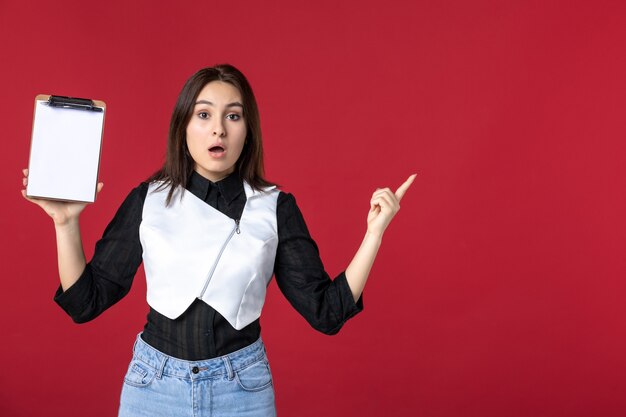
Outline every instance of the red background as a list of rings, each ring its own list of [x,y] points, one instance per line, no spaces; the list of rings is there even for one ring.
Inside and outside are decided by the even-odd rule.
[[[365,294],[365,311],[333,338],[318,334],[299,317],[272,283],[262,321],[275,379],[280,416],[626,416],[625,194],[626,7],[622,1],[317,1],[299,5],[292,1],[176,2],[161,6],[152,1],[0,1],[0,6],[2,153],[0,184],[4,198],[1,212],[3,285],[0,293],[3,371],[0,375],[0,415],[5,416],[110,416],[116,413],[121,384],[136,333],[143,327],[146,311],[144,273],[139,274],[130,295],[95,321],[78,327],[51,300],[58,281],[52,221],[20,197],[21,168],[27,165],[34,96],[47,93],[103,99],[108,106],[100,176],[106,185],[96,204],[88,208],[81,219],[87,256],[126,193],[162,163],[169,117],[176,97],[186,78],[201,67],[229,61],[244,71],[255,89],[262,115],[268,177],[296,195],[331,275],[345,268],[362,237],[370,193],[379,186],[396,186],[413,171],[420,174],[388,231]]]

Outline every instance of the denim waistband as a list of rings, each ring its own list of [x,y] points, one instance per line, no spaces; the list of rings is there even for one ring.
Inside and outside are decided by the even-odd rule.
[[[233,373],[265,357],[265,349],[261,338],[250,345],[229,354],[211,359],[198,361],[190,361],[178,359],[167,355],[154,348],[141,339],[141,334],[139,334],[133,348],[134,358],[139,360],[157,371],[157,377],[159,378],[163,375],[187,379],[200,379],[213,377],[227,374],[231,380]]]

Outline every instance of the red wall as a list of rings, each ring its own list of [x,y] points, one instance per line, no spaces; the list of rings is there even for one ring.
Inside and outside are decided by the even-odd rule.
[[[378,186],[398,186],[412,171],[420,174],[386,236],[365,294],[366,310],[333,338],[316,333],[296,314],[272,283],[262,322],[274,374],[279,414],[283,416],[606,416],[626,414],[626,264],[625,259],[626,7],[622,1],[313,1],[168,2],[162,7],[153,1],[4,1],[0,2],[2,156],[0,184],[4,198],[1,212],[3,285],[0,293],[3,371],[0,375],[0,416],[112,416],[116,412],[121,384],[135,335],[142,328],[146,313],[144,273],[139,273],[132,294],[92,323],[75,326],[51,300],[57,281],[53,223],[20,196],[21,168],[27,165],[34,96],[40,92],[105,99],[108,106],[101,172],[105,187],[96,204],[86,209],[82,222],[87,255],[127,192],[162,163],[170,112],[184,80],[200,67],[230,61],[249,75],[262,112],[268,177],[296,195],[331,275],[344,269],[362,238],[370,193]]]

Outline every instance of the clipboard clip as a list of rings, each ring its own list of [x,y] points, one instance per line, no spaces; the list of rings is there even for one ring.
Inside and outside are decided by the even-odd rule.
[[[57,96],[51,95],[46,104],[52,107],[57,107],[73,109],[85,110],[92,111],[101,112],[104,110],[102,108],[95,106],[93,100],[80,98],[76,98],[64,96]]]

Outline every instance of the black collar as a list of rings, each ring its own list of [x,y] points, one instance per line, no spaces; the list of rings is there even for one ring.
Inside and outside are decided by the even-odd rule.
[[[204,200],[205,200],[209,192],[212,187],[217,187],[219,192],[227,202],[229,204],[244,192],[243,182],[236,171],[220,181],[212,182],[194,171],[193,171],[189,179],[188,185],[187,189],[195,195]]]

